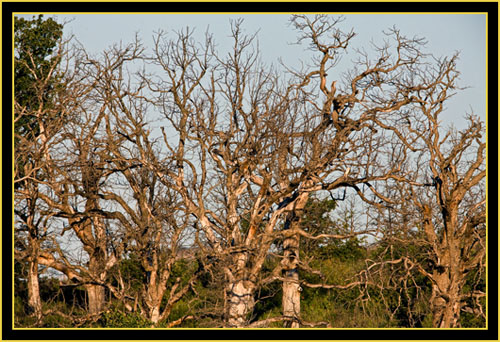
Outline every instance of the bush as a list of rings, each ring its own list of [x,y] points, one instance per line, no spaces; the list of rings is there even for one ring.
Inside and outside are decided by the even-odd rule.
[[[151,327],[153,323],[143,317],[137,312],[129,313],[125,313],[116,309],[103,313],[100,322],[103,327],[116,328],[147,328]]]

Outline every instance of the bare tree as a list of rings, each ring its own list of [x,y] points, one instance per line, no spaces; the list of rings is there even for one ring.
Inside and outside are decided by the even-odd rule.
[[[319,53],[317,64],[318,68],[310,73],[319,75],[320,80],[319,89],[323,95],[317,101],[314,108],[326,118],[321,124],[326,127],[323,137],[317,129],[311,139],[311,160],[306,169],[310,178],[302,183],[300,199],[290,217],[300,228],[300,218],[309,193],[313,191],[330,191],[341,187],[354,189],[361,199],[368,204],[379,208],[381,202],[389,199],[375,185],[400,174],[404,157],[391,148],[391,137],[385,133],[389,127],[381,123],[395,112],[404,111],[412,107],[417,100],[412,94],[414,85],[405,83],[407,78],[420,68],[424,56],[420,49],[423,43],[422,39],[402,37],[397,30],[392,30],[386,34],[393,42],[393,47],[387,42],[381,46],[374,45],[373,58],[365,50],[357,51],[359,57],[353,69],[345,74],[342,83],[334,80],[329,90],[326,84],[327,70],[332,69],[337,74],[341,74],[335,68],[355,33],[344,33],[336,27],[342,19],[332,19],[325,16],[293,16],[291,21],[300,33],[298,42],[309,41],[312,51]],[[288,267],[291,280],[284,282],[284,312],[293,312],[294,319],[298,317],[300,296],[296,268]],[[292,246],[297,252],[284,252],[298,258],[298,236],[303,236],[310,239],[318,238],[295,228],[298,233],[293,239],[285,242],[285,251]],[[367,230],[355,232],[358,234],[371,232]],[[344,175],[339,175],[337,170],[342,170]],[[338,234],[330,237],[344,238]],[[328,288],[332,285],[321,285]],[[301,264],[295,260],[296,266]],[[304,265],[303,270],[309,269]],[[290,284],[294,284],[290,290]]]
[[[73,102],[72,120],[67,122],[64,128],[64,139],[53,152],[49,184],[49,190],[41,195],[49,207],[52,215],[67,221],[60,234],[75,234],[87,256],[76,264],[69,259],[64,250],[58,248],[57,253],[50,253],[45,260],[48,266],[61,269],[78,275],[75,279],[83,282],[87,290],[89,314],[94,315],[100,313],[103,308],[107,274],[120,258],[126,238],[124,233],[120,241],[118,233],[113,231],[113,222],[119,222],[123,225],[128,221],[121,212],[112,210],[110,202],[103,193],[111,181],[116,170],[111,167],[105,128],[109,91],[108,83],[116,76],[113,71],[126,61],[140,53],[137,45],[118,52],[114,51],[105,53],[102,64],[89,58],[82,50],[72,63],[75,70],[72,84],[67,84],[66,97]]]
[[[444,113],[446,101],[454,94],[454,90],[458,89],[456,63],[457,55],[441,59],[433,66],[414,74],[408,82],[414,86],[415,107],[408,112],[401,111],[395,117],[396,122],[379,122],[382,126],[392,131],[397,137],[396,149],[405,151],[407,161],[402,173],[387,184],[387,196],[392,199],[391,204],[378,212],[386,226],[392,225],[391,232],[400,229],[400,234],[390,233],[389,240],[418,245],[426,256],[419,260],[411,256],[404,256],[398,260],[426,277],[432,283],[431,306],[434,326],[443,328],[458,327],[461,311],[468,311],[485,316],[479,299],[485,296],[484,291],[474,285],[471,291],[464,290],[467,279],[474,272],[482,273],[485,266],[486,210],[485,178],[486,174],[484,130],[484,124],[474,115],[467,115],[468,126],[460,130],[451,127],[444,130],[440,119]]]
[[[296,71],[290,70],[283,76],[259,62],[258,52],[253,46],[254,36],[243,35],[240,21],[232,23],[233,50],[223,58],[215,50],[211,36],[207,35],[205,45],[197,45],[189,29],[180,33],[171,41],[162,33],[157,36],[152,63],[163,70],[165,78],[144,76],[144,80],[156,95],[154,103],[175,129],[176,142],[168,130],[163,130],[164,142],[171,155],[150,165],[161,179],[181,195],[186,208],[197,220],[210,249],[224,269],[227,282],[225,288],[227,326],[239,327],[250,325],[256,290],[263,284],[278,280],[285,281],[284,319],[293,327],[299,322],[299,283],[297,275],[299,237],[315,238],[300,228],[300,214],[310,193],[352,187],[366,202],[375,203],[367,194],[371,193],[380,199],[386,198],[370,182],[387,179],[399,171],[401,164],[385,164],[385,151],[379,152],[386,140],[376,118],[386,116],[415,102],[410,85],[404,86],[400,76],[412,73],[422,55],[418,49],[420,40],[402,38],[394,31],[395,48],[393,57],[388,46],[378,49],[378,61],[372,62],[362,53],[358,65],[363,68],[346,75],[345,84],[337,86],[337,80],[327,87],[327,70],[334,65],[355,34],[333,29],[339,22],[324,16],[294,16],[292,21],[301,34],[299,41],[308,40],[320,57],[309,70]],[[271,274],[263,275],[261,269],[271,247],[277,239],[284,240],[285,254],[282,262]],[[333,37],[328,43],[326,35],[333,31]],[[175,169],[167,169],[162,165],[175,165]],[[380,87],[387,87],[389,91],[383,94]]]
[[[129,311],[138,310],[154,324],[168,317],[174,304],[187,293],[196,277],[195,271],[185,285],[179,277],[170,285],[173,264],[178,260],[181,249],[189,245],[186,235],[190,223],[183,207],[177,203],[180,196],[160,183],[157,176],[148,166],[158,160],[160,152],[148,128],[150,120],[147,101],[143,97],[144,82],[135,82],[131,69],[142,60],[143,49],[138,39],[133,43],[123,46],[116,45],[105,51],[100,59],[91,58],[82,50],[80,86],[86,91],[73,94],[79,105],[78,109],[79,117],[65,128],[66,147],[59,164],[54,166],[58,173],[51,185],[55,197],[45,199],[56,210],[55,216],[69,219],[67,229],[75,233],[87,254],[88,262],[84,265],[74,265],[68,269],[79,270],[79,280],[85,284],[88,293],[90,314],[99,314],[103,309],[105,289],[121,300]],[[125,286],[120,272],[113,274],[118,284],[115,288],[110,282],[110,273],[124,256],[130,252],[139,255],[145,278],[141,293],[131,293]],[[183,321],[170,322],[175,326]],[[163,305],[166,296],[167,304]]]
[[[110,168],[119,175],[126,190],[120,193],[114,190],[103,192],[103,198],[115,202],[127,218],[126,228],[128,245],[126,250],[139,256],[146,280],[139,294],[128,294],[136,298],[135,305],[139,305],[145,317],[155,324],[168,317],[174,304],[188,292],[197,276],[194,271],[186,284],[181,284],[181,278],[177,277],[171,286],[166,285],[171,279],[173,264],[179,260],[181,252],[194,243],[189,241],[188,229],[191,222],[186,214],[178,195],[160,182],[157,175],[147,166],[158,159],[161,152],[155,147],[159,140],[152,137],[149,129],[147,103],[141,99],[141,83],[134,90],[131,84],[121,84],[121,78],[110,78],[107,89],[110,96],[105,100],[109,113],[105,118],[107,150],[110,160]],[[114,72],[119,73],[125,72],[125,68],[121,66]],[[171,322],[172,326],[183,321]],[[121,274],[117,279],[122,283]],[[166,296],[167,302],[163,307],[163,303]]]
[[[48,157],[43,191],[39,192],[40,202],[36,209],[54,221],[54,229],[62,238],[51,238],[52,245],[39,253],[38,262],[65,274],[70,282],[84,285],[87,291],[88,311],[93,319],[104,311],[106,290],[122,302],[129,311],[138,310],[155,324],[168,317],[174,304],[188,292],[197,276],[195,272],[185,284],[178,277],[170,284],[173,264],[178,261],[182,249],[192,244],[186,236],[190,222],[183,206],[178,204],[179,196],[172,190],[163,186],[149,166],[159,159],[160,151],[155,149],[155,142],[146,126],[149,121],[147,103],[142,96],[143,83],[136,84],[128,68],[141,61],[142,47],[137,39],[134,43],[124,46],[116,45],[105,51],[100,58],[91,58],[82,48],[75,48],[75,58],[67,62],[74,69],[67,73],[64,94],[64,109],[71,113],[65,121],[58,139],[46,152]],[[146,280],[140,293],[130,293],[124,285],[121,275],[113,272],[127,253],[139,253]],[[182,319],[168,323],[172,326],[181,323]],[[112,285],[112,279],[117,280],[118,285]],[[168,304],[163,306],[165,296]]]

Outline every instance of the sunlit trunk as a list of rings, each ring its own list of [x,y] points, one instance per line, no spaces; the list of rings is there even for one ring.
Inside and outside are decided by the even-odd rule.
[[[158,281],[158,276],[156,271],[151,271],[148,276],[148,285],[146,289],[144,302],[147,307],[148,319],[155,324],[160,320],[161,316],[160,308],[165,289],[162,285],[157,283]]]
[[[228,284],[226,291],[227,309],[227,322],[229,327],[240,328],[247,326],[248,322],[248,317],[253,311],[255,305],[254,296],[254,284],[245,280],[239,280]]]
[[[285,279],[283,282],[283,288],[282,305],[283,315],[288,319],[285,323],[285,327],[294,328],[298,328],[299,324],[298,320],[300,316],[300,289],[298,269],[297,267],[299,258],[299,236],[295,234],[290,237],[285,239],[283,243],[284,253],[284,257],[282,261],[283,275]],[[296,217],[294,213],[290,213],[285,224],[285,229],[291,229],[295,225],[299,223],[298,217]]]
[[[283,283],[283,296],[282,301],[283,311],[283,315],[291,320],[285,321],[285,327],[294,328],[299,328],[299,324],[297,320],[300,316],[300,286],[298,282],[299,279],[297,269],[291,270],[285,272],[285,277],[286,279]]]
[[[158,305],[156,305],[150,309],[150,319],[154,324],[158,323],[158,322],[160,318],[160,306]]]
[[[455,284],[451,284],[448,274],[444,274],[436,278],[438,284],[433,286],[433,299],[432,303],[433,321],[433,326],[437,328],[457,328],[460,317],[461,308],[459,290]],[[436,286],[438,286],[442,289],[446,289],[448,291],[439,293]]]
[[[448,215],[444,216],[445,220],[445,230],[442,243],[442,250],[440,264],[433,272],[433,277],[434,281],[432,295],[433,326],[441,328],[453,328],[458,327],[461,312],[460,295],[464,280],[463,273],[460,266],[460,259],[459,244],[454,235],[457,225],[456,219],[457,215],[456,211],[450,210]]]
[[[41,319],[42,315],[42,308],[40,296],[39,282],[38,269],[38,263],[34,257],[33,260],[29,260],[28,281],[28,304],[32,312],[37,319]]]
[[[96,284],[87,284],[86,286],[88,298],[88,310],[89,314],[97,314],[101,312],[103,308],[105,301],[105,289],[103,286]],[[103,271],[101,266],[104,262],[104,256],[100,249],[97,247],[90,259],[89,264],[89,271],[95,279],[97,279],[101,282],[105,281],[106,276],[106,272]]]
[[[281,263],[284,278],[282,290],[283,290],[282,305],[283,314],[286,319],[284,326],[290,328],[299,328],[301,309],[301,298],[300,294],[301,290],[299,279],[298,266],[300,258],[299,252],[300,242],[300,235],[295,233],[286,237],[283,242],[283,259]],[[303,193],[298,198],[293,208],[287,215],[283,229],[294,232],[300,229],[301,222],[301,218],[309,196],[307,193]]]
[[[87,292],[88,298],[88,310],[89,314],[97,314],[101,312],[104,304],[105,294],[104,288],[103,287],[99,285],[95,285],[91,284],[92,285],[86,285]]]

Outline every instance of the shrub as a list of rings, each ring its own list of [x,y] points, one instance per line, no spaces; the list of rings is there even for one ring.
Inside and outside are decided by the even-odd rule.
[[[115,309],[104,313],[101,318],[100,321],[103,327],[116,328],[147,328],[151,327],[153,323],[141,316],[139,312],[127,313]]]

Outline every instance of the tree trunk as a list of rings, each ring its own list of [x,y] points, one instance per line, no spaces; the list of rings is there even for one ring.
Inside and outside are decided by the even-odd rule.
[[[42,317],[42,307],[40,295],[38,265],[39,265],[40,243],[38,229],[34,223],[36,210],[35,207],[36,199],[28,199],[27,201],[29,210],[26,221],[29,231],[28,237],[29,253],[27,260],[28,264],[28,277],[27,281],[28,293],[28,306],[31,314],[33,314],[39,321]]]
[[[245,327],[248,323],[248,316],[253,311],[255,303],[254,298],[254,290],[255,286],[252,282],[245,280],[237,280],[239,281],[230,282],[226,290],[227,319],[228,327],[239,328]]]
[[[28,304],[32,314],[38,319],[42,319],[42,308],[40,296],[39,282],[38,269],[38,265],[37,258],[35,257],[29,261],[28,280]]]
[[[299,254],[300,240],[300,235],[294,234],[284,239],[283,243],[284,253],[284,257],[282,261],[283,277],[284,277],[283,286],[282,306],[283,314],[288,319],[283,326],[290,328],[299,328],[300,316],[300,295],[301,289],[299,281],[298,266],[300,258]],[[309,197],[308,193],[304,193],[300,195],[295,204],[293,210],[288,213],[283,229],[292,231],[300,229],[302,215]]]
[[[461,308],[460,299],[460,295],[464,280],[463,274],[458,266],[459,253],[458,253],[455,241],[449,241],[449,237],[445,236],[446,248],[442,254],[441,264],[433,272],[433,278],[435,282],[432,289],[432,298],[433,326],[437,328],[457,328],[459,323]]]
[[[103,286],[95,284],[87,284],[86,287],[88,295],[88,310],[89,314],[97,314],[101,312],[105,301],[105,290]],[[104,282],[106,278],[106,272],[103,268],[104,260],[105,256],[101,248],[98,247],[93,250],[93,254],[91,254],[89,262],[89,272],[92,276],[92,278],[97,279],[101,282]]]
[[[458,327],[461,312],[460,295],[463,285],[465,281],[463,269],[461,267],[461,260],[459,242],[456,237],[456,233],[458,229],[458,208],[455,206],[448,206],[442,211],[445,224],[441,246],[440,263],[433,272],[433,276],[434,282],[432,292],[432,296],[433,326],[437,328],[454,328]]]
[[[105,292],[103,286],[91,284],[86,286],[88,297],[88,312],[93,315],[101,312],[103,307],[105,296]]]
[[[289,328],[299,328],[300,308],[300,288],[298,270],[297,266],[299,259],[299,245],[300,241],[299,237],[296,233],[283,241],[284,257],[282,261],[283,275],[285,279],[283,282],[282,308],[284,317],[288,318],[284,325]],[[299,217],[293,212],[288,215],[287,222],[286,220],[284,229],[293,229],[294,225],[299,224]]]
[[[150,309],[150,319],[153,324],[159,323],[158,322],[160,318],[160,307],[159,305],[155,305],[151,308]]]
[[[156,269],[151,271],[149,271],[147,287],[144,294],[144,303],[147,307],[148,319],[155,324],[159,321],[161,316],[160,311],[161,302],[164,294],[164,288],[161,284],[157,284],[158,278]]]
[[[450,287],[449,279],[438,280],[438,284],[441,289],[449,289],[445,293],[441,292],[437,289],[437,285],[433,286],[432,300],[433,323],[433,327],[440,328],[457,328],[460,317],[461,308],[459,291],[453,283]]]
[[[292,328],[299,328],[299,324],[298,320],[300,316],[300,286],[298,281],[299,279],[297,269],[293,269],[285,272],[285,278],[288,279],[283,282],[283,299],[282,297],[283,315],[290,320],[285,321],[285,327]]]

